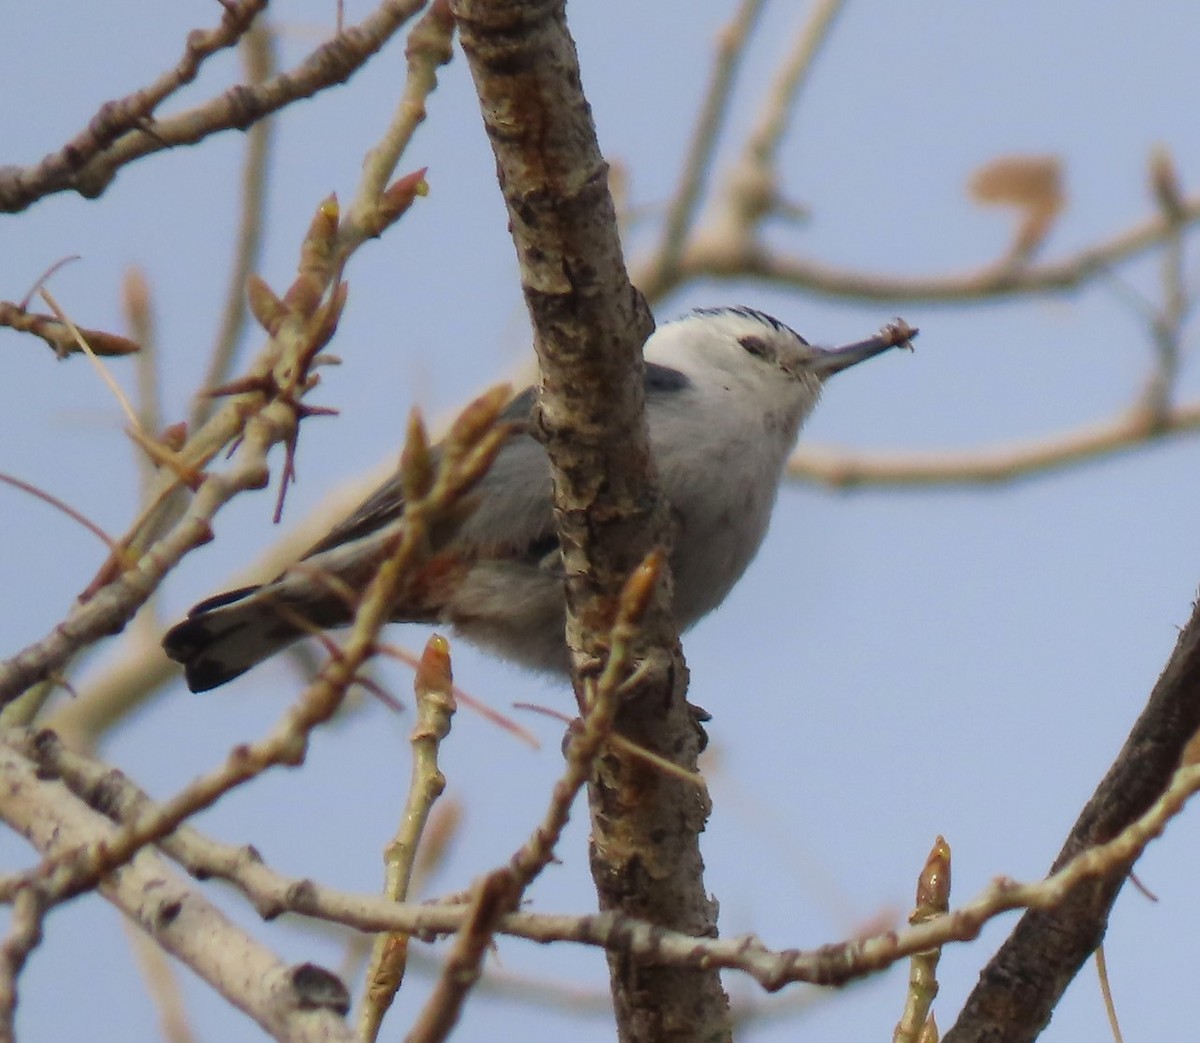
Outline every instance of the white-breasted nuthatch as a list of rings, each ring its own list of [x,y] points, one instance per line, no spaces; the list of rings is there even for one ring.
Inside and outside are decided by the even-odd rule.
[[[918,332],[899,321],[868,340],[834,349],[816,348],[775,318],[747,307],[701,309],[657,329],[644,345],[646,417],[659,480],[676,525],[670,564],[674,579],[673,612],[682,631],[720,604],[756,554],[766,531],[788,455],[828,376],[907,342]],[[519,424],[474,491],[474,510],[455,530],[450,547],[459,566],[448,571],[433,604],[393,606],[393,621],[450,624],[460,635],[506,658],[540,670],[567,670],[562,570],[553,516],[551,474],[547,455],[526,424],[537,390],[529,387],[508,405],[503,418]],[[221,594],[199,604],[163,638],[166,652],[185,666],[188,687],[199,692],[222,685],[317,628],[349,624],[354,609],[341,591],[318,575],[344,576],[352,564],[361,576],[364,557],[384,555],[404,509],[397,476],[383,485],[292,567],[267,584]]]

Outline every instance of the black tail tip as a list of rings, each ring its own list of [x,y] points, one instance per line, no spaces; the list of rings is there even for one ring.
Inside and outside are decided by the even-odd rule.
[[[244,673],[252,664],[231,664],[224,661],[217,653],[220,638],[227,636],[229,628],[216,625],[211,617],[216,610],[242,600],[256,592],[260,587],[251,586],[225,592],[194,605],[185,619],[168,630],[162,640],[162,645],[169,658],[183,665],[187,686],[193,692],[204,692],[220,686]]]
[[[163,638],[162,645],[168,657],[184,666],[185,679],[189,690],[196,693],[208,691],[222,685],[246,672],[249,666],[239,665],[235,666],[225,662],[215,653],[213,636],[207,621],[202,617],[189,617],[167,631]]]
[[[202,658],[193,662],[185,664],[185,681],[190,691],[194,693],[206,692],[221,686],[246,672],[246,667],[233,670],[214,660]]]

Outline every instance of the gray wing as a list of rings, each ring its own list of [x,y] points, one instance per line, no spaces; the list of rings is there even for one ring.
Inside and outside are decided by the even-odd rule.
[[[480,483],[473,495],[483,495],[503,501],[505,482],[497,482],[498,473],[508,479],[533,464],[536,473],[536,456],[544,457],[544,452],[529,433],[528,422],[536,397],[536,388],[528,387],[515,397],[500,414],[500,420],[518,425],[510,440],[500,452],[489,473]],[[354,510],[304,555],[306,559],[341,545],[372,535],[399,518],[403,511],[404,501],[400,476],[396,473],[376,489]],[[552,531],[553,526],[548,487],[545,507],[546,523]],[[431,451],[435,462],[440,454],[440,446],[435,446]],[[522,498],[527,498],[529,494],[525,491]]]
[[[533,438],[529,421],[538,396],[536,387],[527,387],[508,404],[499,418],[518,427],[472,495],[479,500],[480,507],[465,521],[458,535],[465,545],[472,546],[485,554],[514,554],[526,560],[539,560],[558,549],[553,519],[552,486],[549,464],[544,448]],[[391,477],[304,556],[310,557],[345,543],[371,535],[400,517],[404,506],[400,477]],[[658,397],[675,394],[691,386],[688,377],[675,369],[654,363],[645,364],[645,389],[648,404]]]

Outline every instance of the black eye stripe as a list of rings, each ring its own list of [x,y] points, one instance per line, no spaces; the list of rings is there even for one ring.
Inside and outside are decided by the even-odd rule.
[[[750,354],[760,358],[766,359],[770,359],[770,352],[767,343],[761,338],[753,336],[744,336],[739,338],[739,342],[744,349]]]

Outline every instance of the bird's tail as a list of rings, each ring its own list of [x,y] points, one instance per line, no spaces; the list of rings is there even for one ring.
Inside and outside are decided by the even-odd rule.
[[[265,587],[253,586],[227,592],[201,602],[192,608],[186,619],[170,629],[163,638],[163,646],[169,657],[183,664],[188,688],[194,692],[203,692],[224,684],[310,632],[295,621],[294,615],[274,609],[272,584]]]

